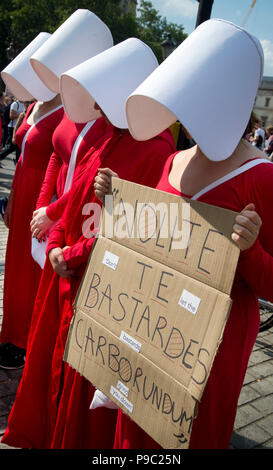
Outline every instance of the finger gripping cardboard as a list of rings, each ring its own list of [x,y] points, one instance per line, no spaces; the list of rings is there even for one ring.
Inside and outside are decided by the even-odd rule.
[[[93,250],[74,305],[75,314],[71,324],[64,359],[113,401],[164,448],[188,448],[194,419],[220,343],[231,306],[230,294],[239,254],[239,250],[230,237],[236,213],[195,201],[190,201],[180,197],[114,178],[112,184],[113,206],[104,209],[100,233]],[[176,206],[175,217],[171,217],[171,210],[172,204]],[[111,222],[111,239],[105,236],[108,231]],[[168,220],[168,226],[163,227],[163,220]],[[153,216],[148,218],[151,207]]]

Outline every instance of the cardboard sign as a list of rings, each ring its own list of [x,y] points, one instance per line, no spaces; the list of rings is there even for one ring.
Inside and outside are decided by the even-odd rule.
[[[239,254],[238,248],[231,240],[232,229],[236,213],[228,210],[153,189],[112,177],[113,210],[110,214],[111,204],[108,211],[104,213],[101,231],[102,236],[110,238],[127,247],[202,282],[228,294],[230,293]],[[148,219],[148,232],[145,234],[145,218]]]
[[[230,293],[240,249],[230,239],[235,216],[233,212],[194,201],[189,201],[173,195],[113,178],[114,205],[110,213],[105,210],[101,232],[93,250],[75,302],[75,314],[70,329],[64,359],[112,400],[164,448],[188,448],[193,422],[225,327],[231,305]],[[170,205],[175,203],[179,206],[174,219],[170,215]],[[166,237],[163,239],[163,221],[168,218],[169,230],[164,229]],[[153,224],[147,215],[147,208],[153,212]],[[165,204],[165,212],[159,207],[159,203]],[[126,238],[126,230],[135,235]],[[112,233],[111,239],[105,237],[107,231]],[[181,227],[175,236],[174,226]],[[184,232],[181,228],[183,224],[188,228]]]

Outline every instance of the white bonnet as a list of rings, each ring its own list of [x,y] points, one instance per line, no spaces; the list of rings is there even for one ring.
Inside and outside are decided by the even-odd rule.
[[[1,72],[1,76],[6,86],[19,101],[31,101],[34,99],[40,101],[48,101],[54,98],[56,94],[49,90],[39,78],[33,70],[30,64],[29,60],[33,53],[39,49],[51,36],[48,32],[42,32],[36,36],[36,37],[21,53],[16,56],[14,60]]]
[[[234,151],[245,130],[251,114],[257,92],[263,73],[263,52],[260,42],[243,29],[229,22],[219,19],[211,19],[198,26],[181,44],[131,95],[127,101],[126,110],[129,130],[134,138],[138,140],[146,140],[158,134],[178,119],[188,131],[207,157],[212,160],[219,161],[228,158]]]
[[[36,73],[49,89],[57,93],[59,92],[59,78],[62,73],[80,63],[112,46],[113,42],[112,34],[104,22],[93,13],[85,9],[78,9],[53,33],[49,41],[35,53],[30,57],[31,64]]]
[[[120,128],[128,128],[125,110],[126,99],[139,84],[158,66],[158,62],[153,52],[145,43],[135,38],[130,38],[95,56],[61,75],[60,88],[61,96],[65,111],[68,117],[75,122],[86,122],[97,118],[101,116],[100,112],[94,108],[95,101],[97,103],[113,125]]]

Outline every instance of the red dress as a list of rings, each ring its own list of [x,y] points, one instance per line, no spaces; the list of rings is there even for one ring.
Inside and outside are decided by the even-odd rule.
[[[229,446],[237,409],[237,404],[247,368],[249,358],[259,330],[260,315],[257,300],[258,295],[273,301],[272,283],[273,277],[273,247],[271,218],[273,194],[272,184],[273,178],[273,165],[269,162],[264,162],[248,170],[246,163],[239,168],[245,171],[238,175],[230,174],[230,179],[224,182],[218,181],[212,189],[208,188],[197,199],[202,202],[240,212],[248,203],[253,202],[258,213],[262,219],[262,225],[259,238],[251,248],[241,253],[231,294],[233,302],[229,318],[225,330],[223,340],[218,350],[199,408],[198,416],[194,421],[190,443],[190,449],[223,449]],[[145,449],[149,448],[159,449],[160,446],[123,413],[119,409],[114,448],[119,449]],[[171,155],[167,162],[157,189],[189,198],[190,196],[181,193],[171,186],[169,182],[169,172],[175,155]]]
[[[168,155],[174,151],[173,137],[169,131],[165,131],[159,136],[146,142],[138,142],[132,139],[128,131],[123,133],[109,125],[104,136],[92,147],[77,169],[74,181],[64,215],[51,233],[48,249],[58,246],[71,246],[64,253],[69,269],[75,269],[75,276],[68,279],[61,278],[52,272],[52,276],[40,284],[35,306],[35,321],[30,336],[24,372],[3,440],[6,444],[17,447],[54,448],[112,448],[116,419],[116,411],[103,408],[90,412],[89,407],[94,391],[93,386],[62,361],[69,326],[73,313],[73,301],[82,278],[94,240],[86,238],[82,233],[82,224],[89,216],[82,215],[82,208],[87,202],[97,201],[93,189],[94,178],[99,167],[110,167],[122,177],[132,181],[152,186],[156,186]]]
[[[63,114],[63,108],[59,106],[39,119],[34,127],[28,124],[27,120],[33,108],[33,103],[28,109],[25,117],[16,134],[16,144],[21,147],[25,134],[32,127],[25,141],[23,159],[22,154],[17,164],[12,186],[13,192],[13,200],[9,233],[6,252],[3,309],[3,321],[0,339],[1,343],[11,343],[25,350],[34,301],[42,271],[31,255],[31,240],[30,223],[32,216],[53,148],[52,141],[52,135]]]
[[[48,217],[55,222],[60,218],[65,208],[66,203],[68,199],[68,192],[64,193],[67,173],[73,148],[76,141],[80,133],[86,128],[86,124],[82,123],[75,123],[69,119],[65,113],[62,118],[53,135],[53,143],[54,151],[50,159],[45,177],[36,206],[36,210],[42,207],[47,207],[46,212]],[[76,155],[77,155],[76,164],[78,164],[81,159],[86,153],[95,139],[104,132],[105,124],[104,119],[98,119],[86,132],[78,148]],[[56,200],[51,203],[52,198],[54,195]]]

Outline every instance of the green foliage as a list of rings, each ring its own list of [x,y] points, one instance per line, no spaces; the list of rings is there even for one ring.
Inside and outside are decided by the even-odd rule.
[[[181,25],[167,22],[166,18],[162,18],[157,11],[149,1],[141,0],[138,4],[137,17],[130,13],[122,15],[119,0],[9,0],[0,0],[0,71],[7,65],[8,61],[6,50],[10,43],[13,43],[18,53],[42,31],[53,33],[74,11],[80,8],[89,10],[95,13],[105,22],[112,32],[115,45],[129,37],[138,37],[150,46],[158,58],[161,63],[162,60],[162,52],[161,43],[165,38],[167,33],[171,33],[174,40],[177,45],[181,43],[186,36]]]
[[[165,39],[167,34],[170,33],[175,44],[178,46],[188,35],[184,33],[184,29],[182,25],[178,25],[174,23],[168,23],[165,17],[162,17],[157,10],[153,6],[151,1],[141,0],[138,10],[138,15],[136,19],[138,27],[138,37],[151,47],[158,58],[159,62],[163,61],[161,43]]]

